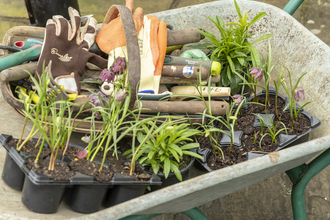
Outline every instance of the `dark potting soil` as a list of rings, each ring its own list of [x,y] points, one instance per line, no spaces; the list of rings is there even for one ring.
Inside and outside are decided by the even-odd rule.
[[[208,162],[209,167],[214,170],[222,168],[245,161],[247,152],[266,153],[275,151],[279,145],[279,135],[276,136],[276,142],[269,136],[267,135],[260,141],[264,134],[269,133],[267,126],[264,126],[262,135],[261,128],[255,128],[252,126],[255,118],[254,114],[258,113],[263,114],[275,114],[274,125],[279,122],[275,112],[275,97],[270,97],[270,106],[266,112],[264,106],[256,104],[250,104],[248,110],[242,110],[238,116],[237,123],[234,127],[234,131],[243,131],[243,135],[241,139],[242,148],[240,148],[233,146],[231,152],[231,157],[228,156],[228,151],[229,147],[222,147],[224,158],[224,160],[217,149],[217,157],[212,156]],[[310,121],[307,117],[300,113],[298,114],[298,118],[294,125],[294,130],[291,129],[291,120],[290,113],[283,111],[285,103],[281,98],[278,98],[278,114],[283,124],[279,123],[276,128],[276,132],[284,127],[283,123],[287,129],[287,133],[284,129],[278,134],[300,135],[308,131],[310,127]],[[202,136],[198,138],[201,148],[208,148],[213,151],[208,137]],[[259,97],[259,103],[264,103],[266,98],[262,97]],[[220,136],[218,142],[220,142],[222,134]],[[227,130],[223,126],[222,129]]]
[[[71,169],[86,175],[93,176],[95,180],[99,181],[100,182],[107,182],[111,180],[113,176],[114,172],[110,170],[103,167],[101,172],[99,172],[99,170],[101,166],[100,164],[97,164],[84,159],[73,159],[69,164],[69,166]]]
[[[48,170],[49,162],[49,160],[41,159],[39,159],[37,165],[35,162],[35,157],[30,157],[32,158],[28,158],[26,165],[28,169],[47,176],[51,179],[57,181],[69,181],[71,177],[76,173],[66,165],[66,163],[60,162],[55,162],[54,170]]]
[[[51,152],[49,148],[44,147],[39,158],[38,163],[34,163],[40,147],[35,148],[35,142],[29,141],[22,147],[22,151],[31,155],[31,157],[27,159],[26,164],[27,168],[36,172],[47,176],[51,179],[57,181],[69,181],[72,176],[75,175],[75,172],[79,172],[94,177],[94,179],[100,182],[106,182],[110,181],[114,173],[120,173],[124,175],[130,175],[129,163],[127,163],[125,158],[118,153],[118,159],[109,151],[106,157],[110,161],[109,168],[103,167],[102,171],[99,173],[100,164],[89,161],[85,159],[80,159],[76,158],[76,154],[81,150],[76,148],[69,146],[66,152],[65,157],[74,158],[68,165],[62,162],[55,162],[55,166],[54,171],[48,170],[49,164],[49,159]],[[143,174],[143,170],[140,166],[136,165],[135,171],[131,176],[137,181],[147,181],[152,177],[147,174]],[[17,142],[19,140],[11,139],[8,143],[9,147],[16,148]],[[63,150],[59,148],[57,159],[61,160],[63,152]],[[100,157],[103,158],[103,152],[99,152]]]
[[[31,155],[32,156],[37,157],[39,150],[40,143],[36,148],[36,142],[28,141],[22,148],[21,150]],[[39,157],[40,158],[42,159],[47,157],[50,153],[50,149],[48,148],[44,148],[41,153]],[[11,139],[8,143],[8,147],[17,149],[16,148],[18,141],[17,139]],[[20,142],[20,143],[21,144],[23,141]]]

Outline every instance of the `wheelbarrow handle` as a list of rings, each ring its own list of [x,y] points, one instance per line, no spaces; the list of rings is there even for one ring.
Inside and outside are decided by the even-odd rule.
[[[298,8],[302,3],[305,0],[290,0],[283,9],[286,12],[291,15],[293,15],[293,14]]]

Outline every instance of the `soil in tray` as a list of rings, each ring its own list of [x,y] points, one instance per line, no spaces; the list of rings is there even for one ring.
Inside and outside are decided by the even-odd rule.
[[[247,152],[264,153],[275,151],[279,145],[279,136],[276,137],[276,143],[272,143],[271,137],[267,135],[262,139],[261,146],[259,144],[262,137],[261,128],[254,128],[252,125],[254,121],[255,117],[253,113],[268,114],[275,114],[275,98],[271,96],[270,101],[271,105],[267,111],[265,111],[264,106],[255,104],[249,105],[249,110],[242,110],[238,116],[237,123],[234,127],[234,131],[243,131],[243,135],[241,139],[242,148],[232,147],[231,157],[228,156],[228,151],[229,147],[222,147],[224,159],[220,156],[217,157],[211,156],[208,162],[209,167],[214,170],[222,168],[245,161]],[[278,98],[278,113],[281,120],[288,129],[287,132],[283,131],[279,134],[299,135],[303,134],[309,130],[310,126],[310,121],[307,117],[300,113],[299,112],[297,122],[295,122],[294,130],[291,130],[291,126],[290,113],[283,111],[285,105],[284,100]],[[201,148],[208,148],[212,150],[210,142],[208,137],[201,136],[198,139]],[[265,98],[263,97],[259,97],[259,102],[264,104]],[[279,124],[276,129],[277,131],[283,128],[283,124]],[[268,128],[264,125],[264,134],[269,132]],[[279,121],[275,115],[274,121],[274,125]],[[220,142],[222,134],[221,133],[218,142]],[[227,130],[222,125],[221,129]]]
[[[59,181],[69,181],[72,176],[75,175],[75,172],[79,172],[94,177],[94,179],[100,182],[106,182],[110,181],[115,173],[120,173],[124,175],[130,175],[129,163],[127,163],[125,158],[118,153],[118,159],[109,151],[106,157],[110,161],[109,168],[103,167],[102,171],[99,173],[100,164],[89,161],[85,159],[79,159],[75,158],[80,149],[69,147],[64,157],[73,158],[68,164],[58,160],[55,163],[55,167],[54,171],[48,170],[49,163],[50,149],[45,147],[42,151],[37,164],[34,162],[39,150],[39,147],[35,148],[35,142],[29,141],[23,146],[22,151],[31,155],[26,161],[26,165],[28,169],[50,177],[52,180]],[[149,175],[143,173],[143,169],[137,165],[135,171],[131,176],[137,181],[146,181],[150,179]],[[11,139],[8,143],[9,147],[13,147],[16,148],[17,140]],[[63,151],[60,148],[59,150],[57,158],[62,158]],[[99,152],[98,156],[103,157],[103,152]]]

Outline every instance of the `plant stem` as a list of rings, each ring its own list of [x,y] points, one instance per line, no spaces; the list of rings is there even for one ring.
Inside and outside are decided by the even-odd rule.
[[[43,149],[44,143],[45,143],[45,139],[44,138],[39,149],[38,155],[37,156],[35,160],[35,163],[38,163],[39,157]]]
[[[278,100],[278,95],[276,92],[275,103],[275,113],[278,120],[280,120],[280,118],[278,114],[277,104]]]
[[[54,152],[52,148],[51,153],[51,155],[49,163],[48,170],[51,170],[51,166],[53,157],[54,157]]]
[[[230,157],[232,147],[233,143],[232,141],[229,148],[228,156]]]
[[[35,143],[35,147],[36,149],[42,137],[42,135],[40,135],[40,136],[36,144]]]
[[[28,136],[23,142],[17,149],[19,152],[25,144],[38,132],[38,128],[37,131],[34,133],[33,133],[36,126],[34,124],[32,128],[32,129],[29,135]]]
[[[20,138],[17,144],[16,150],[17,149],[19,148],[19,144],[21,143],[23,136],[24,131],[28,120],[27,116],[24,121],[24,123]]]

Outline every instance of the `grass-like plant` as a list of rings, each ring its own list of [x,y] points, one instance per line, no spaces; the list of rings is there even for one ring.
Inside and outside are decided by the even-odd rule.
[[[272,144],[275,143],[277,143],[276,138],[282,131],[286,131],[286,135],[287,133],[287,129],[284,123],[280,121],[278,121],[275,125],[272,119],[271,119],[268,114],[269,121],[271,122],[271,125],[270,125],[258,114],[253,114],[257,116],[258,116],[260,122],[262,126],[266,125],[269,131],[269,133],[264,133],[262,132],[263,135],[260,140],[259,145],[262,151],[261,143],[264,137],[269,136],[272,138]],[[283,128],[282,128],[278,130],[277,131],[277,126],[282,124]]]
[[[278,77],[277,83],[274,79],[273,83],[274,81],[275,93],[275,114],[278,120],[282,120],[281,119],[278,114],[278,93],[281,83],[284,79],[283,80],[283,75],[284,71],[280,70]]]
[[[294,128],[294,122],[297,121],[297,118],[300,111],[307,105],[315,101],[311,101],[307,102],[304,104],[298,109],[297,110],[296,103],[297,102],[305,99],[305,95],[304,90],[298,88],[299,83],[301,80],[303,76],[307,74],[307,72],[303,73],[298,79],[296,83],[297,84],[293,84],[290,71],[287,69],[288,76],[289,80],[290,88],[288,88],[287,83],[286,85],[285,79],[281,80],[281,84],[287,94],[289,101],[289,103],[287,107],[285,108],[289,108],[290,112],[291,122],[292,131]]]

